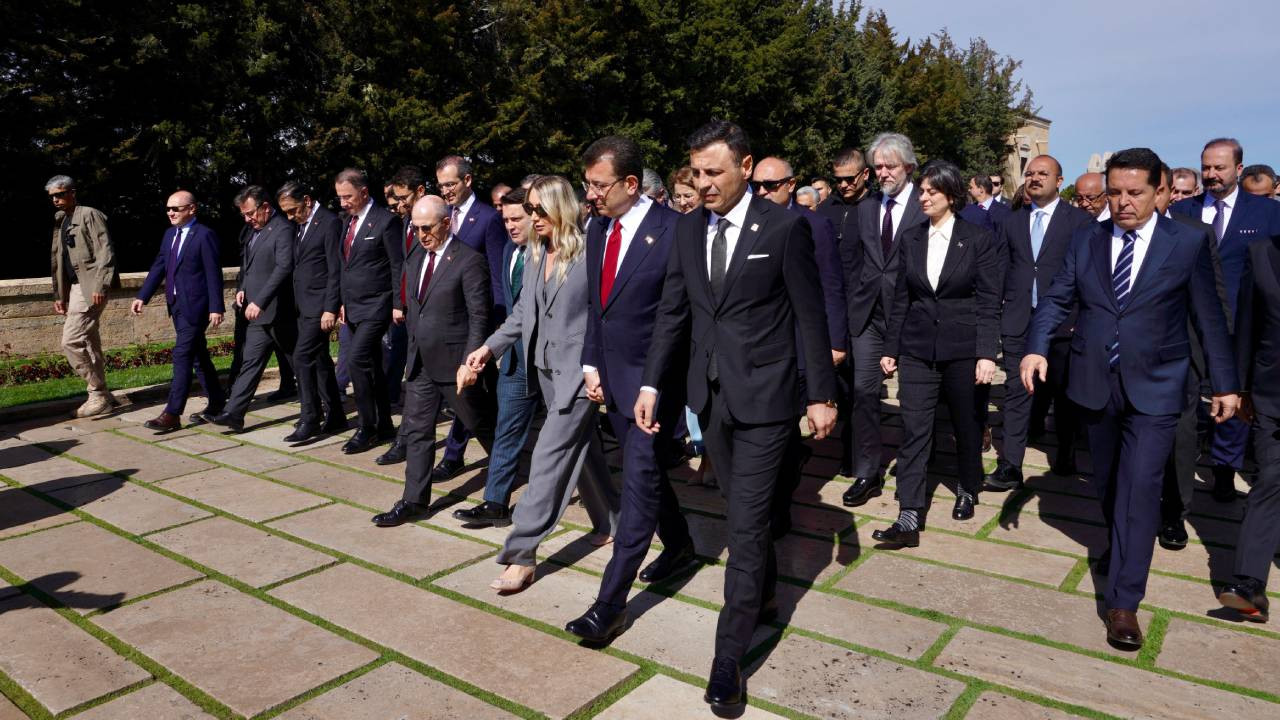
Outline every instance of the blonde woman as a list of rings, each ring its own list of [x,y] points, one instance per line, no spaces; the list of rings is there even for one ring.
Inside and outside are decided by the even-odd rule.
[[[578,204],[571,184],[560,176],[542,176],[529,187],[525,209],[533,219],[534,241],[530,243],[531,256],[525,266],[521,295],[506,322],[467,358],[467,365],[460,369],[459,384],[469,384],[495,354],[500,356],[519,339],[522,343],[531,390],[540,390],[548,415],[533,449],[528,485],[512,514],[513,527],[496,561],[508,567],[490,586],[501,593],[518,592],[533,581],[537,547],[560,520],[576,487],[593,525],[592,543],[605,545],[613,535],[619,504],[596,430],[597,406],[586,397],[581,358],[588,311],[588,281],[584,259],[584,238],[577,226]]]

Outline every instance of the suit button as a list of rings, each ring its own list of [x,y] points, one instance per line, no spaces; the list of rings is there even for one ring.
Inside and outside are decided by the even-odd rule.
[[[935,325],[940,325],[940,320],[936,319],[935,320]]]

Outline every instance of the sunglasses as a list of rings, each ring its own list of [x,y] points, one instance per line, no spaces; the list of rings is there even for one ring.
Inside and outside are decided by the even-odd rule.
[[[188,204],[180,206],[166,206],[166,212],[170,212],[175,213],[180,212],[191,206],[191,204]]]
[[[837,184],[853,184],[863,173],[858,173],[860,174],[845,176],[835,176],[834,178]]]
[[[787,183],[792,180],[794,176],[789,176],[783,178],[772,180],[762,180],[756,181],[758,185],[762,187],[769,192],[774,192]]]
[[[542,205],[534,205],[528,202],[523,203],[523,208],[528,215],[536,215],[544,219],[549,219],[549,213]]]

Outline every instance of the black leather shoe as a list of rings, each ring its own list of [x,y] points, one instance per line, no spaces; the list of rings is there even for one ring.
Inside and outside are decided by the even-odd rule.
[[[1020,469],[1009,464],[999,463],[994,471],[984,477],[983,491],[1006,492],[1020,487],[1023,482],[1023,476]]]
[[[391,510],[376,515],[372,518],[372,522],[379,527],[395,527],[426,516],[427,508],[419,504],[399,499],[393,506]]]
[[[303,442],[321,434],[320,427],[312,423],[303,422],[296,426],[293,432],[286,436],[283,441],[293,443]]]
[[[602,645],[610,642],[626,628],[627,616],[625,609],[597,601],[581,616],[566,624],[565,630],[589,643]]]
[[[726,657],[718,657],[713,660],[711,672],[704,695],[704,700],[714,708],[732,708],[742,704],[742,680],[739,664],[736,660]]]
[[[446,458],[441,460],[432,471],[432,479],[435,481],[442,481],[450,479],[459,473],[465,465],[465,462],[456,460],[450,460]]]
[[[266,399],[271,402],[280,402],[297,397],[297,390],[296,386],[290,386],[288,387],[282,387],[267,395]]]
[[[1237,496],[1234,482],[1235,470],[1229,466],[1221,465],[1215,465],[1212,469],[1214,484],[1212,491],[1212,496],[1216,501],[1224,503],[1233,502]]]
[[[848,489],[842,494],[842,504],[847,507],[857,507],[863,505],[871,499],[880,495],[883,488],[883,482],[878,478],[868,478],[860,477],[855,479]]]
[[[371,449],[377,445],[376,435],[361,429],[356,431],[353,435],[342,447],[343,454],[357,454]]]
[[[1052,465],[1050,471],[1053,475],[1061,477],[1070,477],[1080,474],[1075,461],[1074,451],[1069,453],[1059,452]]]
[[[953,519],[960,521],[968,520],[974,518],[974,507],[976,503],[976,499],[968,495],[960,495],[956,499],[952,514]]]
[[[639,572],[638,577],[641,581],[651,583],[661,581],[671,576],[677,571],[695,560],[695,551],[692,541],[679,548],[666,548],[648,565]]]
[[[208,408],[204,411],[190,414],[188,419],[191,426],[209,424],[209,418],[219,415],[223,412],[223,408]]]
[[[508,507],[497,502],[485,501],[478,505],[453,511],[452,516],[469,525],[482,527],[484,526],[503,527],[511,525],[511,512]]]
[[[206,415],[205,418],[209,423],[227,428],[232,431],[238,433],[243,432],[244,428],[244,421],[242,417],[236,417],[224,412],[213,416]]]
[[[1163,523],[1158,535],[1158,541],[1161,547],[1170,550],[1180,550],[1186,547],[1189,538],[1183,521],[1181,518]]]
[[[880,542],[908,547],[918,547],[919,543],[919,530],[906,530],[896,522],[887,528],[875,530],[872,534],[873,539]]]
[[[375,463],[379,465],[390,465],[399,463],[405,461],[405,448],[398,438],[392,444],[386,452],[375,459]]]
[[[349,425],[345,415],[333,415],[326,418],[321,428],[322,432],[329,434],[334,434],[347,430]]]
[[[1217,597],[1224,606],[1237,610],[1245,619],[1256,622],[1267,622],[1269,618],[1269,601],[1265,593],[1265,586],[1261,581],[1251,577],[1237,576],[1238,582],[1224,587]]]

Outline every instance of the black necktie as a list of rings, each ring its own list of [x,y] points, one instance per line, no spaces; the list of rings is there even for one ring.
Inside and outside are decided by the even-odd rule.
[[[894,198],[888,198],[885,205],[884,216],[882,223],[881,234],[882,249],[883,255],[886,260],[890,254],[893,243],[893,224],[892,213],[895,203]]]
[[[712,242],[710,259],[709,278],[713,295],[718,301],[723,290],[723,285],[727,269],[727,242],[726,231],[731,223],[725,218],[721,218],[716,225],[717,230]]]

